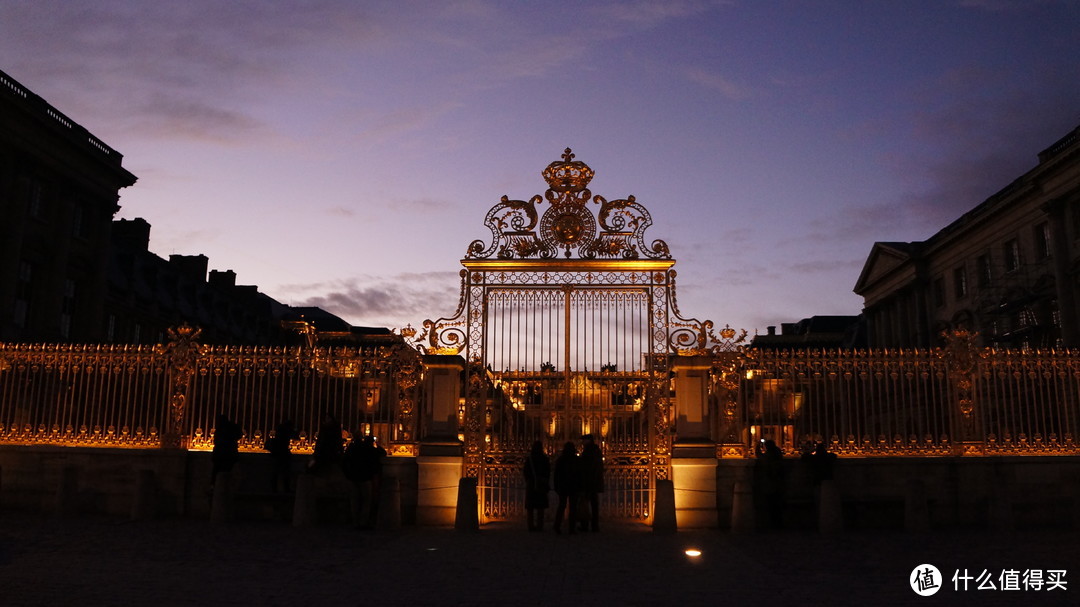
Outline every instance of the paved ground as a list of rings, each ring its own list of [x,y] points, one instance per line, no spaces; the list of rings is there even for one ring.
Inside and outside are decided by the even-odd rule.
[[[222,525],[193,520],[138,522],[104,518],[63,519],[24,513],[1,512],[0,517],[0,605],[218,605],[266,607],[304,605],[655,605],[990,604],[1080,604],[1080,533],[1029,532],[997,536],[976,531],[911,535],[898,532],[850,533],[827,537],[808,532],[771,532],[740,536],[711,529],[662,535],[641,527],[611,526],[596,534],[563,535],[530,533],[511,525],[489,526],[474,534],[445,529],[411,527],[396,531],[360,531],[345,527],[295,528],[285,524],[244,522]],[[978,591],[973,580],[969,591],[952,591],[952,572],[966,568],[973,577],[988,569],[996,582],[1003,569],[1064,569],[1067,590]],[[932,563],[945,574],[945,587],[934,597],[918,597],[909,586],[909,574],[921,563]],[[700,548],[702,556],[690,559],[684,549]]]

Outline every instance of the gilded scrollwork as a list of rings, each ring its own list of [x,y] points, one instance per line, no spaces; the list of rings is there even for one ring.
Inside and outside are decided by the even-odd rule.
[[[491,242],[486,244],[481,240],[474,240],[467,249],[466,259],[554,259],[560,252],[564,258],[571,258],[576,250],[581,259],[613,258],[630,259],[671,259],[670,250],[663,240],[655,240],[649,245],[645,244],[644,232],[653,223],[650,214],[633,196],[609,201],[601,196],[593,197],[592,202],[600,205],[599,215],[595,216],[587,206],[592,195],[587,187],[595,172],[582,161],[574,160],[575,156],[568,147],[559,161],[553,162],[541,173],[549,187],[543,197],[536,195],[527,201],[511,199],[504,195],[499,202],[488,211],[484,223],[491,231]],[[537,205],[546,201],[550,206],[538,219]]]
[[[197,340],[202,332],[201,328],[185,324],[167,330],[168,342],[158,346],[158,353],[167,357],[171,389],[169,403],[170,416],[168,429],[162,437],[162,446],[178,448],[183,446],[183,424],[187,402],[189,385],[196,368],[197,359],[208,351],[208,347],[200,344]]]

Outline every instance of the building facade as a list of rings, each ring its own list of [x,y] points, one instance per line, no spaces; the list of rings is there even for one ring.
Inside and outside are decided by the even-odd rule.
[[[853,291],[864,298],[864,312],[870,347],[926,347],[938,345],[941,333],[951,328],[978,331],[981,345],[1014,348],[1080,348],[1080,311],[1078,307],[1078,276],[1080,272],[1080,126],[1038,154],[1038,165],[924,242],[875,242]]]
[[[107,285],[111,221],[118,210],[119,190],[135,183],[137,177],[122,167],[123,156],[3,72],[0,72],[0,261],[0,341],[97,341],[104,337],[101,320]]]

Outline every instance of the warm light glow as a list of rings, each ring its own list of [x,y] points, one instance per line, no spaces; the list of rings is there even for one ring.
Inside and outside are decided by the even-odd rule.
[[[702,553],[701,550],[694,548],[689,548],[684,551],[684,554],[689,557],[694,558],[700,557]]]

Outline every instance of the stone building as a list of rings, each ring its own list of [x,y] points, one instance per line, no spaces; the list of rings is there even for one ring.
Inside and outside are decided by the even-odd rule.
[[[1080,126],[1040,153],[1035,167],[923,242],[875,242],[853,291],[862,297],[870,347],[926,347],[936,345],[941,332],[952,327],[978,331],[982,344],[1014,348],[1080,347],[1080,314],[1077,282],[1080,271]]]
[[[208,270],[208,258],[204,255],[170,255],[167,260],[149,251],[150,224],[143,219],[113,221],[108,294],[105,304],[103,341],[110,343],[160,343],[167,340],[167,329],[183,323],[199,326],[206,343],[241,344],[268,344],[282,342],[281,321],[288,318],[290,308],[258,290],[256,286],[236,284],[236,273],[231,270]]]
[[[320,314],[312,310],[305,315],[259,291],[256,286],[237,284],[234,271],[209,270],[206,255],[172,255],[166,260],[149,251],[150,224],[141,218],[113,220],[119,209],[119,189],[133,185],[137,178],[122,166],[122,155],[100,141],[81,126],[4,73],[0,72],[0,329],[0,342],[157,343],[165,340],[167,328],[184,323],[200,326],[205,342],[233,344],[276,344],[296,337],[282,330],[281,321]]]
[[[122,166],[123,156],[5,73],[0,72],[0,259],[0,341],[98,341],[105,336],[101,321],[106,290],[111,221],[118,210],[119,190],[135,183],[136,177]]]

